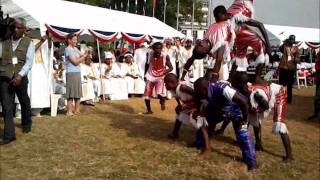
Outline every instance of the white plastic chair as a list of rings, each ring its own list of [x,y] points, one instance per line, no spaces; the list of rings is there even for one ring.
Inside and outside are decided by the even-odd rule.
[[[54,117],[57,115],[58,105],[59,99],[63,96],[60,94],[51,94],[51,116]]]
[[[304,71],[301,69],[300,69],[296,71],[296,76],[298,89],[300,89],[301,83],[300,85],[300,80],[302,80],[304,85],[302,86],[307,87],[307,78],[304,72],[303,72],[301,76],[301,73],[299,76],[299,71]]]

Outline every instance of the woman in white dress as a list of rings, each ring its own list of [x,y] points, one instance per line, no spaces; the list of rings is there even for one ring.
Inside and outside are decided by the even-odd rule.
[[[81,66],[81,75],[82,89],[83,95],[81,99],[79,100],[85,105],[90,105],[94,106],[94,100],[96,96],[95,95],[94,89],[93,80],[97,80],[96,79],[94,76],[91,66],[90,67],[91,61],[91,56],[87,56],[85,59],[85,63],[82,63]]]
[[[138,66],[134,61],[133,63],[133,58],[132,54],[129,53],[125,55],[125,61],[127,65],[127,70],[128,72],[126,77],[125,78],[127,82],[127,85],[129,97],[133,97],[135,95],[141,95],[144,93],[145,83],[143,79],[143,77],[142,72],[139,72],[139,70]]]
[[[112,53],[110,52],[106,52],[105,55],[105,59],[104,63],[101,64],[101,66],[99,69],[99,74],[100,72],[100,68],[101,68],[101,70],[102,76],[101,74],[102,81],[102,85],[101,94],[106,98],[102,100],[109,99],[112,93],[111,88],[112,68],[114,64],[113,61],[114,57]]]
[[[122,54],[119,58],[118,56],[117,62],[112,66],[111,73],[111,94],[110,99],[113,100],[123,100],[128,99],[127,83],[126,82],[125,77],[127,74],[127,66],[124,62],[123,64],[124,58],[124,57]]]

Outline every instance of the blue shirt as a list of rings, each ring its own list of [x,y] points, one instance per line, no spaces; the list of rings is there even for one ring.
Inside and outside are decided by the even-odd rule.
[[[81,70],[80,65],[75,65],[69,60],[69,56],[72,55],[77,58],[81,57],[80,56],[80,52],[79,50],[75,48],[67,47],[64,54],[66,59],[66,73],[73,72],[81,72]]]

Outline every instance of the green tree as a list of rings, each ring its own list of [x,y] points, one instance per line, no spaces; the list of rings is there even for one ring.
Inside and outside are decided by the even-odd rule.
[[[193,0],[180,0],[180,5],[179,14],[180,12],[179,22],[186,21],[192,22],[192,6]],[[175,28],[176,28],[177,14],[177,5],[178,0],[171,0],[169,1],[167,0],[168,5],[167,3],[166,22],[167,24]],[[202,3],[195,1],[194,21],[195,22],[199,22],[199,23],[203,22],[203,18],[204,14],[202,11]]]
[[[87,4],[102,7],[109,8],[117,10],[126,11],[131,13],[135,13],[143,15],[145,13],[146,16],[152,16],[153,7],[152,6],[152,0],[137,0],[137,7],[134,0],[129,0],[130,5],[129,6],[129,10],[127,9],[128,5],[128,0],[67,0],[69,1]],[[202,3],[196,1],[198,0],[180,0],[180,14],[179,21],[192,21],[192,5],[193,1],[195,1],[195,13],[194,18],[195,22],[202,22],[204,14],[201,10],[202,8]],[[166,0],[167,4],[166,15],[166,24],[176,28],[177,12],[177,4],[178,0]],[[155,11],[155,17],[162,21],[164,20],[164,4],[165,0],[157,0]]]

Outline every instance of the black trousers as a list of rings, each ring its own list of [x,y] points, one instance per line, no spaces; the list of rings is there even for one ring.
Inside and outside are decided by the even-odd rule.
[[[280,67],[279,78],[279,83],[282,85],[287,87],[287,102],[290,103],[292,102],[292,89],[294,81],[295,75],[296,70],[281,69]]]
[[[22,117],[21,122],[22,128],[31,128],[32,123],[31,114],[31,109],[30,100],[27,92],[28,88],[28,79],[27,77],[23,77],[20,85],[18,86],[13,86],[10,84],[10,80],[3,78],[0,77],[0,97],[2,108],[4,120],[4,134],[3,139],[11,139],[9,138],[15,137],[15,126],[13,116],[15,109],[15,95],[16,93],[21,106],[21,113]]]

